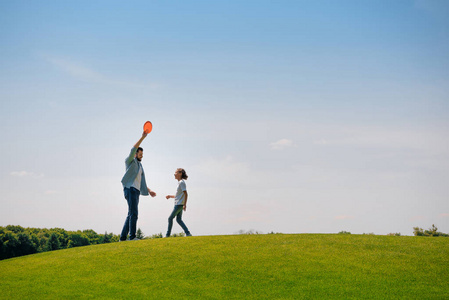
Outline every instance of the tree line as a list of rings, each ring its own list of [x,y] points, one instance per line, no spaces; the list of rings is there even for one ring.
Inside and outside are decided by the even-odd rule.
[[[55,250],[70,248],[81,246],[118,242],[119,236],[112,233],[97,234],[94,230],[72,231],[68,231],[61,228],[44,229],[38,228],[25,228],[21,226],[9,225],[5,227],[0,227],[0,260],[15,257],[31,254]]]
[[[31,254],[55,250],[64,249],[82,246],[119,242],[120,236],[112,233],[97,234],[94,230],[90,229],[86,230],[70,231],[60,228],[53,228],[49,229],[45,228],[26,228],[16,225],[9,225],[5,227],[0,226],[0,260]],[[139,227],[136,233],[136,237],[140,239],[148,239],[163,238],[162,233],[154,234],[146,237]],[[174,233],[170,237],[184,237],[185,233]]]
[[[112,233],[97,234],[94,230],[90,229],[86,230],[70,231],[60,228],[43,229],[39,228],[25,228],[21,226],[11,225],[4,227],[0,226],[0,260],[31,254],[55,250],[91,245],[110,243],[119,241],[119,236]],[[439,232],[437,226],[433,225],[427,230],[417,227],[413,227],[415,236],[435,236],[449,237],[449,234]],[[148,239],[163,238],[162,232],[151,236],[145,236],[139,227],[135,235],[140,239]],[[252,230],[248,231],[241,230],[236,234],[262,234],[261,232]],[[175,233],[171,237],[183,237],[184,233]],[[401,233],[391,233],[387,235],[401,236]],[[351,234],[350,232],[342,231],[338,234]],[[274,235],[274,232],[269,233]]]

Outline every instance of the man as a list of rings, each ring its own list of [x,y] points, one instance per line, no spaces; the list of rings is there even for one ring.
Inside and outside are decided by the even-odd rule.
[[[150,195],[155,198],[156,193],[148,188],[146,184],[145,176],[141,161],[143,157],[143,150],[140,145],[147,135],[147,133],[143,132],[142,136],[131,150],[130,155],[125,159],[126,171],[121,181],[124,188],[124,196],[128,203],[128,214],[120,236],[120,241],[125,241],[129,232],[129,240],[139,240],[136,236],[136,227],[138,216],[138,210],[139,196],[141,195],[145,196]]]

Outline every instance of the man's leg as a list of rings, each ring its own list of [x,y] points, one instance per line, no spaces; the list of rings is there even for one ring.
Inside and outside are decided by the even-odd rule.
[[[130,240],[136,238],[136,227],[138,216],[138,206],[140,193],[137,189],[131,188],[129,204],[130,213],[129,218],[129,236]]]
[[[181,210],[177,215],[176,220],[177,222],[182,228],[186,234],[186,236],[190,236],[191,235],[188,229],[182,219],[182,215],[183,211],[182,212],[182,207],[181,205]]]
[[[130,206],[129,199],[130,189],[126,188],[124,190],[124,196],[128,203],[128,213],[121,233],[120,238],[121,241],[125,241],[127,237],[129,231],[130,211]]]
[[[175,205],[175,206],[171,214],[168,219],[168,229],[166,235],[166,237],[169,237],[171,234],[171,232],[173,224],[173,220],[177,214],[181,211],[182,211],[182,206],[180,210],[179,207]]]

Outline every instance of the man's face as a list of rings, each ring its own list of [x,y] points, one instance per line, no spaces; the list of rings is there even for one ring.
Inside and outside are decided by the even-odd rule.
[[[136,153],[136,157],[138,161],[141,161],[143,157],[143,151],[139,151],[139,149]]]

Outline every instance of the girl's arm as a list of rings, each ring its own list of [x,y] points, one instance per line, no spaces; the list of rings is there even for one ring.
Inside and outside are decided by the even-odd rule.
[[[173,195],[168,195],[167,194],[166,199],[175,198],[175,196]]]
[[[184,211],[186,211],[186,207],[188,196],[188,195],[187,191],[182,192],[185,194],[185,200],[183,208]]]

